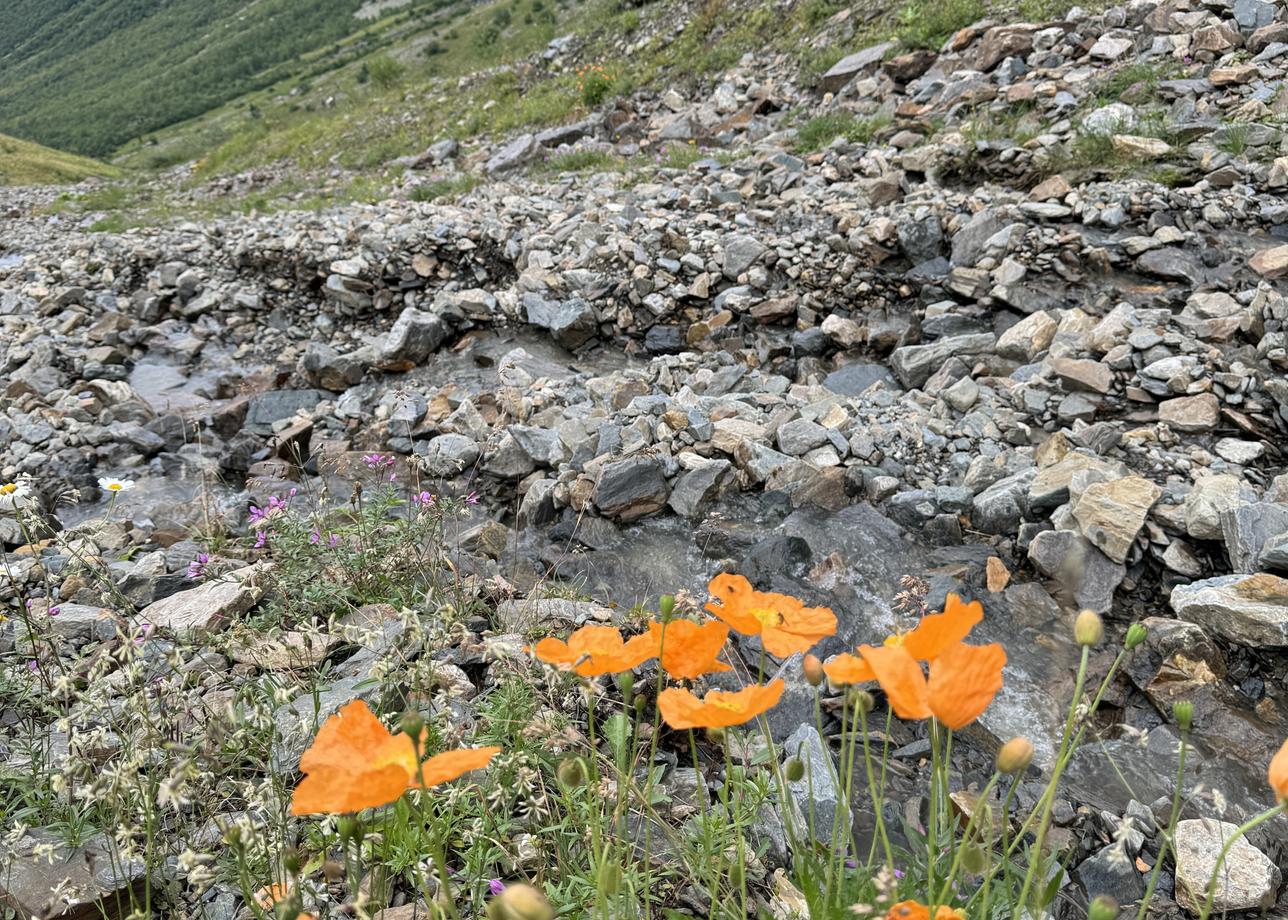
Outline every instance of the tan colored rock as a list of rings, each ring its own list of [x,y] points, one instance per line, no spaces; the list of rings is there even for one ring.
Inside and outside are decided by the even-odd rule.
[[[1121,154],[1132,157],[1153,159],[1168,155],[1173,148],[1163,139],[1134,135],[1120,134],[1112,136],[1111,141],[1115,150]]]
[[[1034,357],[1048,348],[1056,333],[1059,324],[1049,313],[1040,311],[1026,317],[1008,329],[998,338],[996,348],[998,355],[1018,361],[1031,361]]]
[[[1238,827],[1234,824],[1209,818],[1181,820],[1175,830],[1176,899],[1178,904],[1195,914],[1199,913],[1206,901],[1208,885],[1216,869],[1219,856],[1226,843],[1237,835]],[[1272,860],[1243,837],[1232,843],[1217,874],[1212,907],[1216,914],[1248,910],[1264,910],[1273,904],[1282,874]]]
[[[1261,250],[1249,261],[1249,266],[1263,277],[1271,280],[1281,278],[1288,275],[1288,244]]]
[[[1048,365],[1067,390],[1081,391],[1105,394],[1109,392],[1112,382],[1112,371],[1108,366],[1097,361],[1086,359],[1054,358],[1047,361]]]
[[[1202,432],[1209,431],[1216,427],[1220,417],[1220,402],[1214,394],[1204,393],[1195,396],[1181,397],[1167,400],[1159,404],[1159,421],[1165,423],[1172,429],[1185,432]]]
[[[1260,72],[1257,65],[1250,63],[1215,68],[1209,73],[1208,78],[1214,86],[1235,85],[1247,83],[1257,78]]]
[[[272,563],[259,562],[245,568],[233,571],[192,589],[186,590],[150,604],[138,614],[138,621],[182,639],[190,639],[222,629],[226,623],[250,610],[259,599],[262,591],[257,582],[273,568]]]
[[[1077,498],[1072,509],[1072,514],[1085,538],[1100,549],[1109,559],[1125,564],[1127,556],[1151,509],[1162,494],[1162,488],[1138,475],[1090,484]]]

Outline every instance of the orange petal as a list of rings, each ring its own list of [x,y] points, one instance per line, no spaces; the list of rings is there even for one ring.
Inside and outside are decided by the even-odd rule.
[[[752,603],[756,593],[747,579],[740,575],[723,573],[714,577],[709,584],[707,591],[721,603],[708,603],[705,608],[738,632],[747,635],[759,635],[762,629],[762,623],[748,612],[748,605]]]
[[[1002,670],[1006,662],[1006,654],[1001,645],[971,646],[959,643],[945,650],[930,664],[929,701],[931,710],[939,721],[950,729],[957,730],[971,723],[986,709],[1002,686]]]
[[[291,810],[292,815],[323,814],[346,814],[384,805],[397,800],[410,786],[412,778],[403,767],[393,764],[374,770],[347,770],[328,767],[314,771],[304,778],[296,788],[292,797]]]
[[[785,685],[781,678],[766,685],[752,685],[736,692],[712,691],[702,700],[686,689],[668,688],[658,695],[657,704],[664,720],[671,727],[677,729],[729,727],[742,724],[773,708],[781,698]]]
[[[533,650],[537,658],[546,663],[558,666],[569,666],[577,659],[577,654],[571,650],[564,641],[548,637],[539,641]]]
[[[983,605],[978,601],[963,603],[957,594],[948,594],[943,613],[926,615],[920,622],[903,640],[903,647],[918,661],[931,661],[949,647],[964,640],[973,626],[983,619]]]
[[[837,686],[846,686],[876,680],[876,676],[870,665],[859,656],[847,653],[842,653],[835,656],[823,665],[824,672],[830,681]]]
[[[454,780],[467,773],[487,766],[496,754],[500,752],[501,747],[492,746],[486,747],[448,751],[428,758],[421,766],[420,776],[414,777],[418,784],[422,775],[425,786],[433,786]]]
[[[1275,756],[1271,760],[1268,772],[1269,782],[1277,797],[1281,801],[1288,801],[1288,740],[1283,745]]]
[[[664,625],[655,621],[650,623],[649,633],[658,644],[662,657],[663,668],[673,678],[679,680],[691,680],[706,674],[728,671],[731,667],[715,658],[727,640],[729,628],[725,623],[711,622],[700,625],[687,620],[677,619]]]
[[[300,758],[300,770],[305,773],[330,768],[352,772],[367,765],[399,764],[407,771],[415,770],[415,749],[411,738],[403,734],[394,735],[375,717],[365,701],[359,699],[349,703],[327,719],[318,732],[310,748]]]
[[[886,694],[898,718],[909,720],[927,719],[931,714],[925,677],[918,663],[903,646],[888,646],[876,647],[865,645],[860,647],[860,653],[875,674],[876,679]]]

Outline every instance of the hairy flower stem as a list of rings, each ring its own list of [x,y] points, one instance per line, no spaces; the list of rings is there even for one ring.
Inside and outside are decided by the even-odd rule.
[[[1036,876],[1037,867],[1043,862],[1043,851],[1054,805],[1056,791],[1062,773],[1071,754],[1071,744],[1073,740],[1073,728],[1086,679],[1091,647],[1083,645],[1071,703],[1062,735],[1061,744],[1051,778],[1044,792],[1040,805],[1040,815],[1033,852],[1019,896],[1016,900],[1012,915],[1013,920],[1017,920],[1026,908],[1028,896]],[[1094,704],[1087,717],[1095,711]]]
[[[1189,730],[1182,728],[1180,736],[1176,782],[1168,824],[1166,829],[1137,914],[1137,920],[1144,920],[1156,888],[1169,847],[1173,844],[1176,825],[1180,814]]]
[[[1283,802],[1255,816],[1240,826],[1236,830],[1224,844],[1220,851],[1207,886],[1207,894],[1198,920],[1207,920],[1212,913],[1217,881],[1226,858],[1234,843],[1261,824],[1281,813],[1288,813],[1288,802]]]
[[[988,799],[1001,774],[995,771],[976,801],[976,806],[972,810],[970,817],[962,833],[961,844],[957,847],[948,875],[944,880],[937,896],[932,903],[937,904],[946,904],[952,886],[960,870],[964,854],[979,815],[988,810]]]
[[[885,865],[893,871],[894,866],[893,852],[884,820],[882,792],[879,788],[876,775],[873,768],[867,724],[867,713],[861,709],[860,723],[865,771],[875,818],[875,831],[868,858],[868,866],[870,870],[877,843],[881,843],[885,856]]]

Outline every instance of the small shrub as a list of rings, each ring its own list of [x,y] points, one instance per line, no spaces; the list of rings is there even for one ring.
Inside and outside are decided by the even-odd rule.
[[[866,118],[859,118],[849,113],[838,113],[819,116],[809,120],[798,131],[796,149],[801,152],[811,152],[824,148],[839,136],[855,143],[869,143],[881,129],[889,125],[892,120],[887,116],[879,115]]]
[[[987,13],[987,8],[981,0],[910,0],[898,13],[897,37],[905,47],[937,50],[956,31],[984,17]]]
[[[384,90],[391,88],[397,84],[403,75],[405,69],[403,65],[387,53],[383,53],[373,57],[364,65],[369,76],[370,81],[376,88]]]
[[[579,94],[583,105],[588,108],[596,108],[610,96],[614,87],[614,80],[611,74],[600,65],[596,64],[581,68],[577,71]]]

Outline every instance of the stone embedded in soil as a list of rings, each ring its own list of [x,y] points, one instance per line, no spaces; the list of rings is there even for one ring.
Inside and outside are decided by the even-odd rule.
[[[1206,902],[1208,886],[1223,846],[1237,833],[1238,825],[1209,818],[1181,820],[1175,828],[1176,902],[1196,915]],[[1245,839],[1239,839],[1231,845],[1216,879],[1212,908],[1218,914],[1233,911],[1265,909],[1273,903],[1282,875],[1280,869],[1260,850]]]
[[[271,569],[271,563],[257,563],[244,569],[235,570],[199,586],[152,603],[137,614],[137,621],[180,638],[191,639],[220,629],[230,620],[248,611],[260,597],[261,590],[255,583]]]
[[[1253,647],[1288,647],[1288,580],[1268,573],[1260,573],[1252,575],[1227,575],[1210,578],[1174,588],[1169,602],[1178,617],[1195,623],[1229,641]]]
[[[788,784],[788,788],[806,822],[804,831],[812,830],[815,841],[824,846],[831,841],[838,807],[843,796],[837,782],[837,769],[830,750],[813,724],[803,724],[782,743],[784,763],[793,758],[799,759],[805,767],[805,772],[801,779]]]
[[[140,898],[145,880],[145,868],[137,863],[122,864],[113,848],[98,837],[77,848],[67,847],[59,830],[38,828],[29,830],[14,842],[14,857],[6,860],[0,875],[0,900],[22,918],[39,917],[43,920],[120,920],[131,913],[131,891]],[[35,851],[40,846],[52,846],[52,856],[46,856]]]

